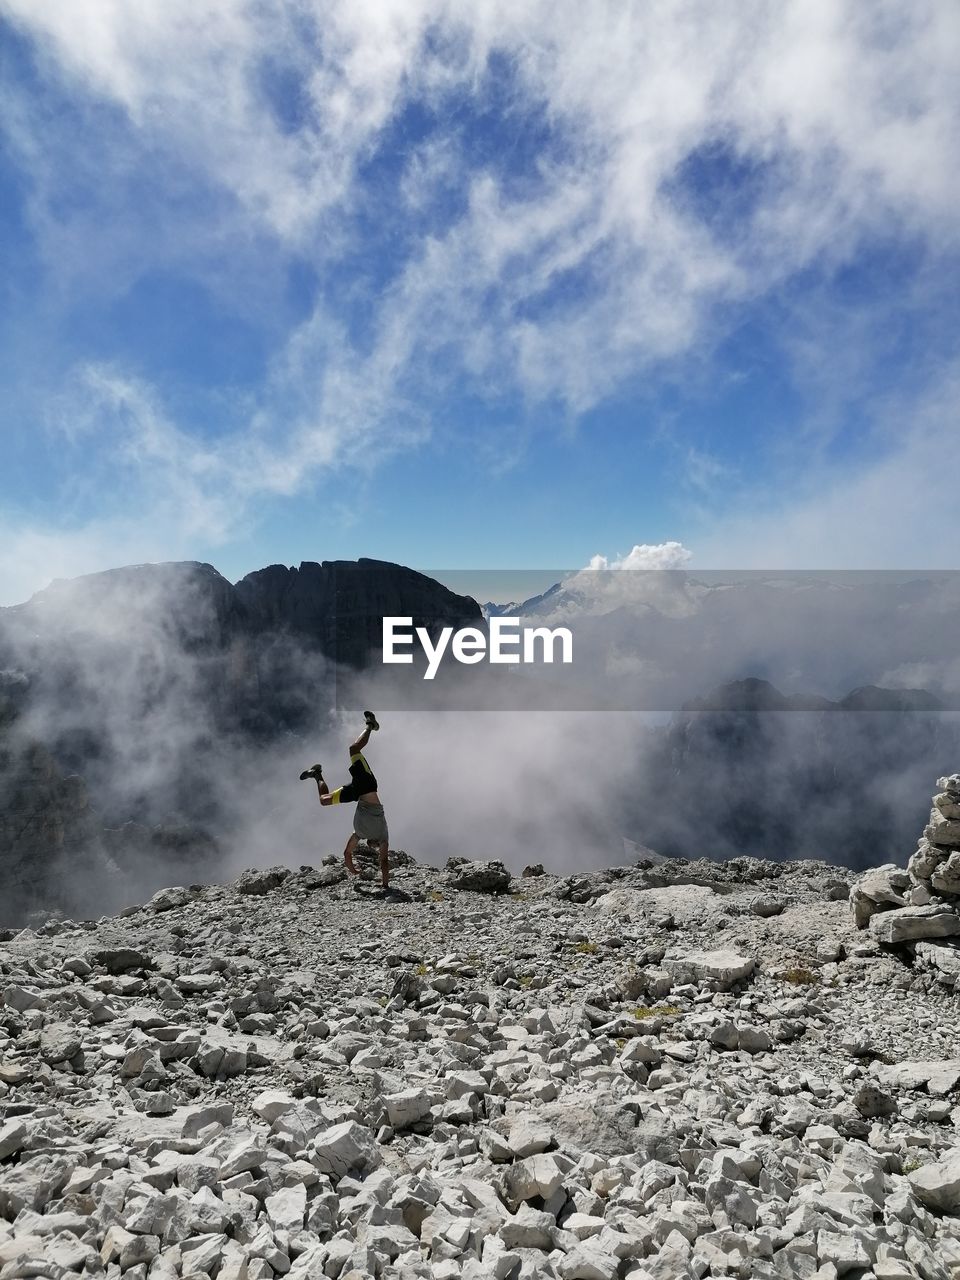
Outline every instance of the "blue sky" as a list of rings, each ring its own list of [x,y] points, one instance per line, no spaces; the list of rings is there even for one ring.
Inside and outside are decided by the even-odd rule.
[[[0,603],[21,599],[53,578],[140,560],[206,559],[233,578],[268,563],[369,555],[434,569],[664,563],[664,543],[701,567],[958,567],[947,494],[935,480],[957,448],[959,13],[949,0],[903,3],[546,3],[457,5],[431,0],[332,3],[165,0],[0,0],[0,588]]]

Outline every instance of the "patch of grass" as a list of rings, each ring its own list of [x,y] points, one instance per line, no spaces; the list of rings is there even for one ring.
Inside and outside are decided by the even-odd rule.
[[[592,955],[598,953],[598,945],[594,942],[589,940],[576,943],[574,949],[579,954],[588,954]]]
[[[633,1016],[639,1020],[645,1019],[656,1016],[669,1017],[678,1016],[681,1012],[680,1007],[669,1005],[662,1006],[642,1006],[636,1007],[633,1011]]]
[[[445,900],[445,897],[443,893],[437,890],[431,890],[428,895],[429,899],[434,902],[440,902]]]
[[[534,982],[534,975],[523,975],[518,980],[521,988],[525,990],[529,990]]]
[[[795,966],[786,970],[782,975],[782,980],[793,985],[814,985],[820,982],[819,975],[808,968],[803,966]]]
[[[905,1157],[901,1162],[901,1169],[904,1176],[918,1169],[922,1166],[923,1162],[919,1157],[912,1155]]]
[[[417,976],[424,977],[428,972],[427,964],[421,962],[414,968],[414,972]]]
[[[624,1038],[618,1038],[614,1041],[618,1049],[622,1051],[628,1041]]]

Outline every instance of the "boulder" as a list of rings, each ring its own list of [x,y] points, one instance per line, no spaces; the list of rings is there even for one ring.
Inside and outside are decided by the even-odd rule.
[[[728,990],[738,982],[750,976],[755,967],[755,959],[729,950],[690,952],[685,956],[665,959],[663,963],[675,977],[685,981],[699,982],[708,981],[716,983],[721,990]]]
[[[145,904],[147,909],[158,913],[183,906],[193,900],[198,892],[182,886],[176,886],[161,889]]]
[[[878,1063],[875,1069],[877,1078],[881,1086],[888,1088],[899,1088],[917,1090],[924,1088],[931,1094],[942,1096],[957,1088],[960,1083],[960,1058],[934,1061],[910,1060],[888,1065]]]
[[[932,887],[937,893],[951,895],[960,895],[960,851],[953,853],[933,871],[930,878]]]
[[[106,969],[109,974],[119,974],[138,969],[151,969],[156,967],[152,958],[148,954],[132,948],[120,947],[96,950],[86,957],[89,961]]]
[[[500,1240],[507,1249],[550,1250],[553,1244],[553,1234],[556,1228],[556,1222],[550,1214],[532,1207],[522,1202],[515,1215],[504,1222],[499,1229]]]
[[[71,1024],[63,1022],[54,1022],[44,1028],[40,1037],[40,1054],[47,1063],[54,1065],[73,1058],[80,1052],[82,1041],[76,1027]]]
[[[933,804],[945,818],[956,820],[960,818],[960,796],[957,792],[943,791],[933,797]]]
[[[382,1158],[372,1133],[355,1121],[345,1121],[329,1128],[316,1135],[311,1145],[311,1159],[317,1170],[339,1180],[352,1171],[363,1173],[371,1171],[380,1165]]]
[[[909,907],[887,911],[873,917],[870,922],[870,929],[877,941],[890,945],[922,939],[947,937],[960,934],[960,915],[951,907],[939,904],[932,904],[927,906]]]
[[[421,1088],[409,1088],[398,1092],[385,1094],[382,1099],[388,1122],[394,1130],[400,1131],[424,1120],[430,1115],[433,1099],[427,1091]]]
[[[27,1131],[25,1125],[19,1120],[13,1119],[0,1123],[0,1161],[5,1160],[23,1147],[26,1140]]]
[[[251,1104],[251,1108],[255,1114],[268,1123],[275,1121],[278,1117],[296,1107],[297,1103],[291,1094],[282,1090],[266,1090],[255,1097]]]
[[[505,1184],[509,1198],[515,1203],[539,1198],[546,1201],[563,1184],[563,1172],[554,1156],[547,1153],[537,1153],[518,1160],[507,1170]]]
[[[866,1119],[872,1119],[896,1114],[898,1108],[896,1100],[889,1094],[874,1084],[867,1082],[860,1086],[853,1095],[851,1101],[861,1116]]]
[[[233,1123],[234,1113],[234,1105],[229,1102],[222,1102],[196,1108],[188,1112],[184,1120],[181,1131],[182,1137],[186,1139],[194,1138],[201,1130],[215,1123],[228,1127]]]
[[[934,942],[921,940],[914,945],[915,963],[921,967],[934,970],[946,985],[956,987],[960,980],[960,946],[952,942]]]
[[[751,913],[762,918],[770,918],[782,914],[786,905],[782,899],[769,895],[761,894],[752,899],[750,906]]]
[[[960,1147],[954,1147],[939,1160],[915,1170],[908,1175],[911,1187],[918,1200],[928,1208],[943,1213],[954,1215],[960,1214]]]
[[[634,1154],[640,1158],[672,1164],[677,1161],[680,1138],[667,1116],[651,1115],[638,1122],[636,1114],[611,1099],[598,1097],[581,1101],[551,1102],[538,1109],[538,1120],[549,1127],[560,1145],[605,1156]]]
[[[234,882],[233,887],[237,893],[245,895],[262,896],[282,884],[291,874],[290,869],[282,866],[275,866],[265,869],[245,869]]]
[[[908,861],[908,871],[914,880],[928,881],[936,869],[948,856],[947,851],[934,845],[923,836],[919,842],[918,848]]]
[[[303,1228],[306,1205],[306,1187],[301,1183],[292,1186],[282,1187],[266,1198],[264,1205],[269,1225],[273,1231],[298,1232]]]
[[[894,907],[902,907],[906,905],[904,894],[910,888],[911,880],[910,873],[889,863],[881,867],[870,870],[850,888],[850,902],[855,924],[859,928],[865,927],[873,915],[880,911]]]
[[[924,831],[924,835],[933,844],[945,848],[960,848],[960,820],[947,818],[935,805],[931,810],[930,820]]]
[[[500,859],[487,861],[467,861],[455,866],[448,874],[448,883],[453,889],[486,893],[501,893],[509,890],[511,882],[511,874]]]

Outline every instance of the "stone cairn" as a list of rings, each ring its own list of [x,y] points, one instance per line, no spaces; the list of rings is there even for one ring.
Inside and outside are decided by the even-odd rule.
[[[940,980],[960,990],[960,814],[960,773],[938,779],[929,821],[905,870],[892,863],[869,871],[851,888],[850,901],[855,923],[860,928],[869,928],[878,944],[907,948],[912,959],[937,971]]]
[[[938,779],[938,793],[933,798],[929,824],[925,829],[918,848],[909,861],[908,869],[915,883],[910,901],[918,905],[931,904],[936,896],[955,906],[960,895],[960,773]]]

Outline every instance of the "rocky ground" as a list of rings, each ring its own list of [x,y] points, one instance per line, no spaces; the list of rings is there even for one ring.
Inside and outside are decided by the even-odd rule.
[[[498,863],[426,868],[396,854],[391,897],[337,866],[248,872],[232,885],[170,889],[112,919],[50,922],[0,943],[0,1277],[105,1275],[129,1280],[405,1277],[557,1277],[597,1280],[727,1276],[875,1280],[960,1277],[960,1005],[949,974],[913,964],[853,921],[849,872],[820,863],[648,862],[571,879],[539,874],[512,879]]]

